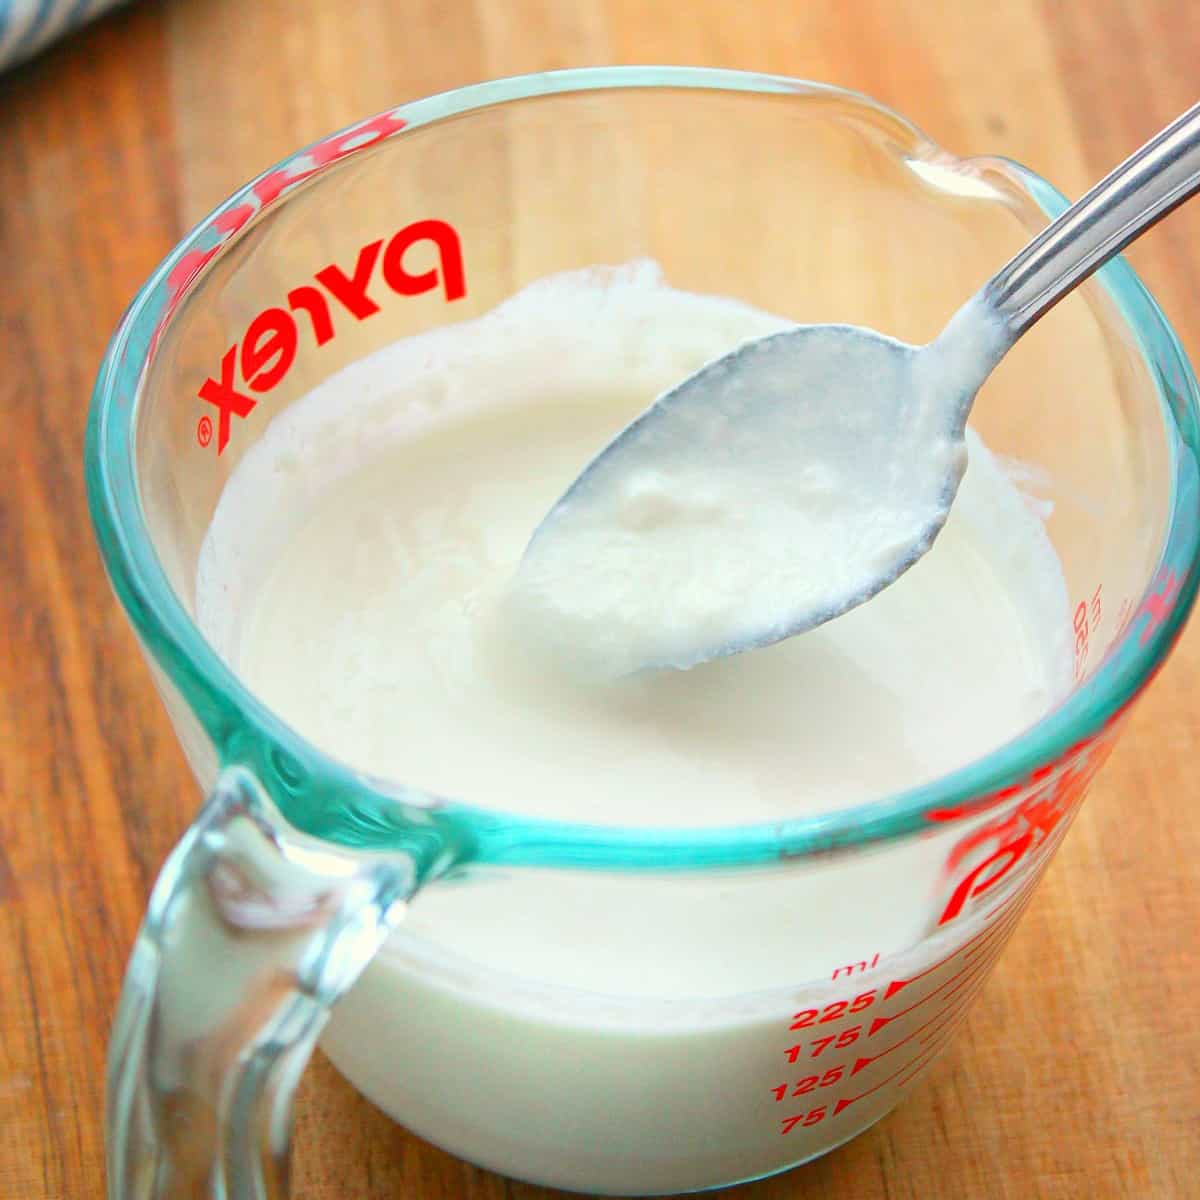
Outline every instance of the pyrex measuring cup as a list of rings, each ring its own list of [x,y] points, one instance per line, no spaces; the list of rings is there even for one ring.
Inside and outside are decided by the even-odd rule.
[[[1013,741],[922,788],[767,826],[664,828],[561,824],[493,809],[486,795],[436,798],[332,760],[254,699],[194,623],[197,553],[226,480],[272,420],[328,375],[392,340],[482,313],[530,281],[564,269],[653,257],[677,287],[739,298],[792,319],[859,322],[919,343],[1062,201],[1047,184],[1012,162],[951,157],[894,114],[861,96],[787,79],[693,69],[568,71],[471,87],[387,112],[302,151],[232,196],[179,245],[139,294],[115,336],[97,383],[86,446],[89,495],[102,553],[208,801],[161,873],[129,968],[109,1055],[110,1196],[285,1195],[291,1092],[336,1000],[324,1047],[353,1082],[415,1132],[471,1160],[514,1176],[583,1191],[642,1194],[696,1190],[765,1175],[822,1154],[878,1120],[915,1084],[954,1031],[996,960],[1135,697],[1172,646],[1197,588],[1197,386],[1167,323],[1126,265],[1115,261],[1020,343],[982,394],[972,421],[994,449],[1024,462],[1073,599],[1062,633],[1074,650],[1074,688],[1051,714]],[[595,919],[571,982],[512,967],[505,947],[552,937],[555,913],[574,906]],[[285,536],[305,508],[303,472],[275,476],[246,520],[247,546]],[[421,933],[421,898],[450,888],[483,930],[474,947],[437,945]],[[646,962],[644,987],[608,988],[603,965]],[[365,454],[378,430],[366,429],[335,443]]]

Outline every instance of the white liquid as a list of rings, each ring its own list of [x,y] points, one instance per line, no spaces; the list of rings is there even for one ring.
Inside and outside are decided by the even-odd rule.
[[[522,557],[510,600],[511,615],[562,669],[608,679],[650,667],[687,668],[715,657],[775,642],[840,614],[871,597],[923,554],[943,525],[968,459],[961,433],[963,413],[1005,344],[1005,327],[980,300],[972,300],[936,342],[919,350],[866,330],[842,326],[807,326],[751,342],[733,357],[713,363],[656,401],[597,456],[541,522]]]
[[[582,688],[543,668],[496,614],[532,528],[585,461],[656,394],[738,342],[782,327],[780,321],[732,302],[670,291],[647,266],[544,280],[487,318],[392,346],[340,373],[277,418],[228,483],[201,555],[196,609],[203,628],[254,690],[301,733],[357,768],[496,810],[603,824],[711,826],[777,820],[856,804],[933,779],[1008,740],[1044,713],[1068,687],[1067,603],[1060,570],[1039,522],[976,438],[958,501],[933,551],[877,599],[801,638],[697,668]],[[324,1045],[351,1079],[400,1121],[453,1151],[509,1174],[582,1190],[645,1194],[716,1185],[781,1167],[844,1140],[895,1102],[889,1088],[783,1137],[780,1124],[802,1101],[778,1101],[771,1089],[806,1072],[784,1061],[792,1012],[876,989],[875,1012],[884,1012],[882,984],[943,957],[973,932],[976,912],[924,943],[939,913],[948,840],[938,834],[883,851],[785,869],[671,877],[478,868],[421,892],[403,926],[335,1014]],[[835,1051],[812,1065],[823,1074],[847,1056]],[[805,1103],[838,1095],[850,1076]],[[854,1017],[823,1026],[835,1034]]]

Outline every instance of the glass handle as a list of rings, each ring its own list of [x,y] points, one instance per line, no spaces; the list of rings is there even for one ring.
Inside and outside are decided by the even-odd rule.
[[[1182,114],[1116,168],[1041,233],[984,286],[992,305],[1005,319],[1015,338],[1102,264],[1200,189],[1200,102]]]
[[[401,915],[419,877],[413,860],[401,854],[360,853],[308,837],[290,827],[248,770],[227,768],[198,818],[172,853],[158,878],[127,970],[108,1055],[107,1100],[108,1200],[283,1200],[287,1195],[292,1096],[331,1006],[353,984]]]

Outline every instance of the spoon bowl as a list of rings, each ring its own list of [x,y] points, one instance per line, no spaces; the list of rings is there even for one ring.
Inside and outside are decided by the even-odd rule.
[[[844,325],[803,326],[747,342],[671,388],[594,458],[534,533],[509,598],[514,610],[549,652],[594,675],[621,675],[648,668],[689,668],[700,662],[776,642],[831,619],[870,598],[920,558],[938,536],[966,465],[965,416],[974,392],[971,366],[995,361],[996,354],[962,354],[958,371],[941,369],[969,323],[961,320],[933,347],[917,348],[868,329]]]

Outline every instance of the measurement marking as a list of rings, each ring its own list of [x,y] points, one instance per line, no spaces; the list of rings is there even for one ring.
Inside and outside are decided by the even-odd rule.
[[[1070,822],[1082,796],[1079,797],[1061,815],[1054,830],[1047,836],[1039,848],[1042,852],[1041,859],[1031,877],[1029,888],[1030,893],[1048,867],[1054,854],[1067,834]]]
[[[959,1008],[954,1018],[943,1027],[946,1032],[951,1033],[958,1028],[965,1021],[970,1009],[970,1004],[966,1003]],[[941,1031],[937,1031],[920,1040],[922,1044],[926,1044],[932,1037],[936,1037]],[[972,1000],[977,993],[974,992],[970,994]]]
[[[989,931],[1001,940],[1013,930],[1024,910],[1025,904],[1021,902],[999,922],[989,927]],[[964,960],[968,959],[985,947],[986,943],[981,941],[964,954]]]
[[[966,1004],[967,1006],[977,993],[978,988],[967,993],[957,1001],[939,1010],[928,1020],[907,1034],[904,1038],[876,1054],[858,1058],[851,1069],[850,1075],[856,1074],[878,1060],[904,1045],[935,1023],[947,1016],[962,1012]]]
[[[1024,895],[1021,900],[1002,921],[991,927],[999,936],[992,941],[992,945],[1005,945],[1018,924],[1026,909],[1030,900],[1030,895]],[[976,952],[973,950],[966,958],[970,957]]]
[[[948,1042],[953,1032],[952,1028],[944,1034],[941,1040],[930,1045],[922,1054],[928,1056],[927,1062],[922,1063],[905,1078],[899,1081],[897,1088],[903,1088],[928,1067],[937,1054]],[[912,1066],[919,1060],[915,1059],[908,1065]]]
[[[942,999],[946,1000],[974,979],[982,976],[986,977],[990,967],[994,965],[1004,950],[1004,943],[995,947],[991,954],[978,960],[959,974],[961,978],[957,985],[946,992]],[[954,982],[955,976],[945,982],[949,983]]]
[[[881,999],[886,1001],[909,985],[931,974],[961,954],[964,960],[985,947],[984,939],[990,942],[1011,928],[1022,910],[1018,910],[1001,923],[982,929],[952,952],[917,974],[907,978],[894,980],[889,983]]]
[[[866,1036],[871,1037],[877,1032],[895,1020],[913,1011],[935,996],[945,986],[964,974],[960,973],[906,1009],[887,1017],[875,1018]],[[993,955],[992,959],[982,959],[971,968],[970,974],[963,980],[963,984],[983,973],[995,962],[998,955]],[[939,1009],[940,1013],[945,1009]],[[944,995],[943,1000],[947,999]]]
[[[833,1115],[837,1115],[852,1104],[874,1093],[908,1070],[911,1065],[911,1062],[904,1065],[897,1071],[867,1091],[852,1097],[844,1097],[837,1100],[834,1106]]]
[[[855,1075],[939,1022],[943,1023],[920,1039],[921,1044],[929,1043],[924,1051],[906,1065],[864,1093],[837,1101],[833,1115],[883,1087],[944,1045],[966,1017],[971,1002],[986,983],[989,969],[997,961],[1007,942],[1007,934],[1011,932],[1030,903],[1035,889],[1067,831],[1067,824],[1060,820],[1038,848],[1040,860],[1025,881],[1019,884],[982,919],[986,927],[947,955],[916,975],[889,983],[881,999],[887,1000],[912,983],[933,973],[960,955],[963,963],[960,969],[913,1004],[895,1014],[874,1018],[866,1034],[870,1038],[893,1021],[913,1011],[958,980],[957,984],[942,996],[943,1002],[961,991],[958,1000],[948,1003],[926,1022],[891,1046],[875,1055],[858,1057],[851,1069],[851,1075]],[[927,1064],[921,1064],[896,1086],[905,1087]],[[1002,913],[1006,915],[994,925],[985,924]]]
[[[864,1092],[852,1097],[843,1097],[835,1103],[832,1115],[836,1116],[852,1104],[878,1091],[907,1071],[922,1058],[935,1052],[935,1048],[932,1047],[923,1051],[888,1077]]]
[[[974,973],[967,976],[954,988],[949,991],[943,999],[947,999],[957,992],[977,975],[981,974],[986,975],[989,967],[995,963],[1004,948],[1000,946],[990,960],[980,960],[976,963]]]
[[[1014,912],[1021,911],[1023,901],[1028,899],[1030,889],[1025,883],[1017,887],[1005,900],[1002,904],[984,917],[984,923],[989,922],[995,915],[1006,914],[992,928],[997,928],[1013,916]]]
[[[1013,902],[1021,896],[1023,885],[1018,885],[994,908],[984,916],[983,921],[987,922],[1010,906]]]
[[[996,908],[987,913],[983,919],[985,923],[1002,912],[1015,906],[1018,915],[1024,908],[1049,859],[1044,857],[1041,862],[1036,865],[1028,878],[1017,885]],[[1048,848],[1052,852],[1061,840],[1061,835],[1052,835],[1055,839],[1052,845],[1049,838],[1035,848],[1035,852]]]
[[[982,941],[969,953],[963,955],[962,964],[957,972],[943,981],[938,990],[952,982],[971,966],[968,959],[980,950],[994,950],[998,943],[1001,947],[1006,941],[1006,935],[1020,915],[1019,909],[1009,921],[992,927],[986,932],[990,935],[986,942]],[[912,983],[917,981],[931,973],[932,968],[908,979],[893,981],[882,999],[887,1000]],[[946,959],[936,966],[944,966],[950,959]],[[961,947],[951,958],[963,951]],[[936,994],[930,991],[927,996]]]
[[[978,986],[966,993],[956,1001],[939,1010],[932,1018],[914,1030],[901,1041],[875,1057],[881,1057],[902,1045],[949,1015],[951,1018],[964,1011],[978,992]],[[936,1034],[939,1030],[934,1030],[919,1040],[923,1043]]]
[[[878,1017],[873,1020],[866,1034],[870,1037],[891,1022],[921,1006],[963,975],[968,973],[968,978],[963,980],[963,984],[993,964],[1003,949],[1003,943],[990,954],[965,967],[947,980],[905,1009],[886,1017]]]
[[[863,973],[875,968],[879,962],[880,955],[877,951],[871,960],[861,960],[861,961],[836,968],[833,972],[831,978],[835,981],[842,975],[851,975],[856,971]]]
[[[1019,917],[1019,912],[1013,914],[1013,918],[1003,923],[991,927],[994,937],[986,941],[982,941],[965,953],[963,957],[963,968],[965,969],[980,952],[987,953],[996,948],[997,945],[1003,945],[1007,943],[1008,937],[1016,923],[1015,917]]]

